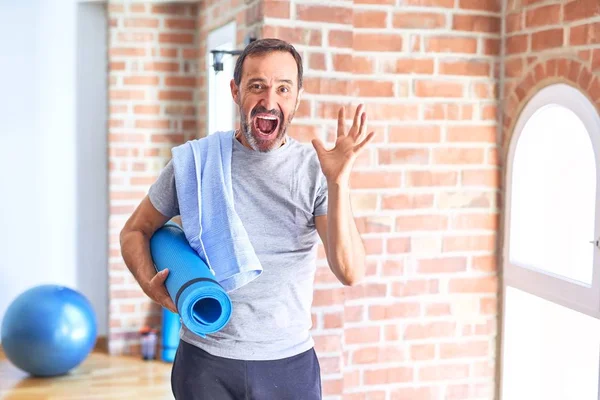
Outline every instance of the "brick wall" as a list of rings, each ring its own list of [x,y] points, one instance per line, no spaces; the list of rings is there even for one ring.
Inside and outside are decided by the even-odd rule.
[[[378,131],[377,139],[357,163],[352,180],[352,204],[368,253],[368,282],[353,288],[342,288],[326,266],[321,247],[314,302],[314,334],[322,366],[325,393],[327,399],[469,399],[493,397],[497,290],[495,255],[497,220],[498,168],[496,139],[500,41],[500,8],[496,0],[402,0],[376,0],[337,1],[331,8],[313,2],[268,0],[212,0],[193,5],[150,6],[143,3],[112,3],[110,7],[110,169],[111,216],[110,259],[111,300],[110,345],[112,353],[137,353],[135,334],[142,323],[158,323],[159,311],[146,300],[124,266],[118,250],[118,231],[169,157],[171,147],[191,137],[206,135],[206,92],[206,37],[209,31],[234,19],[238,26],[238,49],[248,33],[290,40],[303,53],[306,70],[306,92],[290,133],[304,142],[315,136],[332,140],[335,130],[335,118],[339,105],[356,106],[360,100],[367,104],[371,127]],[[145,70],[149,64],[162,66],[160,70]],[[168,84],[178,81],[185,86],[173,88]],[[164,99],[164,91],[176,91]]]
[[[600,111],[600,3],[596,0],[551,0],[541,1],[530,0],[519,2],[510,0],[506,10],[505,73],[503,100],[504,108],[503,123],[504,131],[503,140],[504,150],[508,145],[512,131],[520,111],[531,97],[541,88],[552,83],[561,82],[570,84],[581,90],[596,106]]]
[[[153,5],[144,3],[110,2],[109,7],[109,78],[109,182],[110,204],[109,275],[110,287],[109,346],[111,353],[137,354],[139,350],[137,333],[143,324],[160,325],[160,309],[146,298],[123,263],[119,246],[119,232],[127,219],[171,156],[170,148],[197,135],[196,117],[199,94],[196,84],[198,67],[197,5]]]
[[[357,163],[352,180],[352,207],[369,254],[367,283],[346,290],[338,285],[321,257],[317,279],[314,306],[315,336],[322,365],[326,398],[361,399],[453,399],[492,398],[494,386],[497,286],[495,258],[498,176],[496,139],[501,17],[499,2],[455,0],[403,1],[400,7],[393,1],[337,1],[331,8],[301,1],[277,2],[278,7],[264,9],[265,19],[262,36],[276,36],[293,42],[304,55],[306,66],[306,94],[298,112],[292,134],[306,141],[315,136],[333,140],[337,107],[365,102],[371,119],[370,126],[378,131],[377,140]]]

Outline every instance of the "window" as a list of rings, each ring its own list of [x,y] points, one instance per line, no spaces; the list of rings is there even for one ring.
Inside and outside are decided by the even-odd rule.
[[[573,87],[563,84],[555,84],[540,90],[525,107],[515,127],[507,157],[504,257],[502,364],[502,399],[560,399],[597,400],[600,357],[600,246],[597,240],[600,235],[600,219],[596,210],[600,207],[598,161],[600,153],[600,118],[592,103]]]
[[[224,55],[222,60],[223,64],[223,70],[216,73],[212,66],[213,62],[213,57],[210,51],[218,49],[227,50],[234,50],[236,47],[236,25],[234,21],[213,31],[208,35],[207,44],[207,54],[206,58],[207,62],[208,80],[208,121],[207,133],[211,134],[218,131],[226,131],[234,129],[235,113],[235,104],[232,98],[230,88],[230,80],[232,79],[235,65],[235,58],[229,55]]]

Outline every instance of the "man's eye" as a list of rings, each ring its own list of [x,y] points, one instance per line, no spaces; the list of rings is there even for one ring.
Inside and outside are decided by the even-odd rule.
[[[286,87],[282,87],[280,90],[285,93],[289,92],[290,91],[289,88]]]

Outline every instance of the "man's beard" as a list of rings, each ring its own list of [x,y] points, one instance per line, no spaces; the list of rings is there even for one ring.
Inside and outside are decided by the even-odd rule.
[[[240,106],[239,109],[241,122],[240,125],[242,133],[253,150],[261,152],[268,152],[280,147],[284,141],[288,127],[294,117],[294,113],[292,112],[287,120],[284,120],[283,114],[278,110],[268,110],[262,106],[258,106],[252,110],[250,120],[247,117]],[[255,133],[252,121],[256,115],[263,113],[270,114],[278,118],[277,135],[274,139],[265,140],[260,137],[258,133]]]

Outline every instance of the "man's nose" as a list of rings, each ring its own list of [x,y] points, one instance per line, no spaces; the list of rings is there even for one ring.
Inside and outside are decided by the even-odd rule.
[[[269,90],[264,92],[264,94],[261,100],[261,105],[270,111],[274,110],[276,111],[278,110],[277,99],[276,94],[274,90]]]

